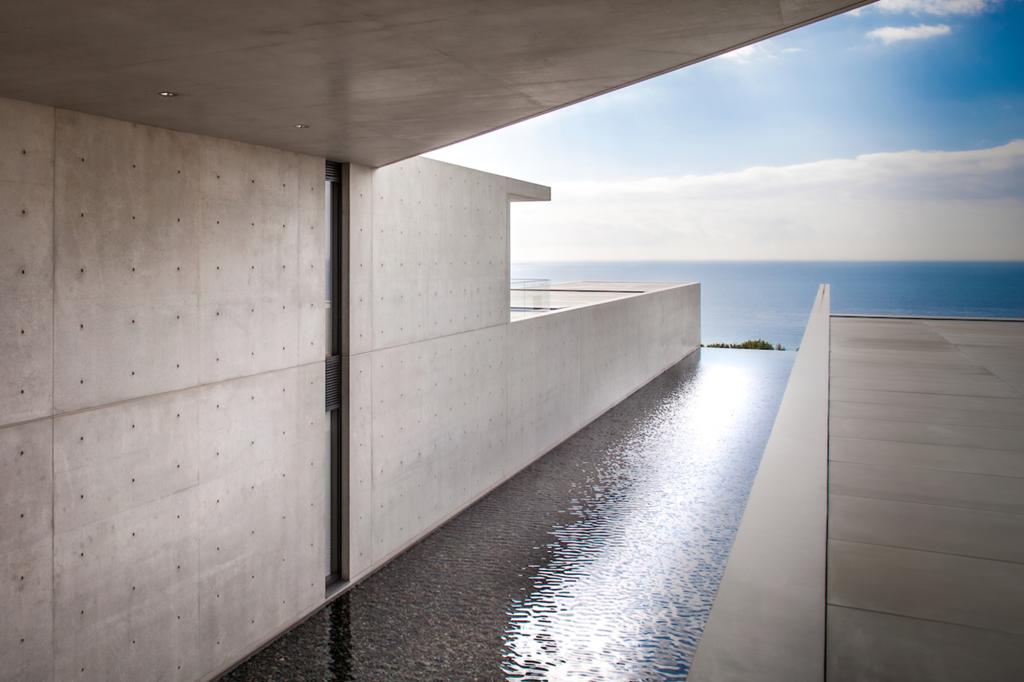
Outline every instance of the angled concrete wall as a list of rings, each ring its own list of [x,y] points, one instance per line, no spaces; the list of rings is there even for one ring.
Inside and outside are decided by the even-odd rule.
[[[197,679],[219,671],[323,600],[323,266],[323,160],[309,157],[0,99],[0,287],[0,467],[0,567],[0,679]]]

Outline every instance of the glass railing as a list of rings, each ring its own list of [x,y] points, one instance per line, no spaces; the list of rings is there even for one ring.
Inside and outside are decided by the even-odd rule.
[[[510,307],[513,312],[538,312],[551,310],[551,292],[549,291],[551,283],[550,279],[531,279],[513,278],[510,282]]]

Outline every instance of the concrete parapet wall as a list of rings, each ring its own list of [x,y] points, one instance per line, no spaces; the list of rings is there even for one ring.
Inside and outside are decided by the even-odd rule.
[[[349,268],[348,411],[349,530],[347,574],[353,582],[367,575],[699,346],[699,285],[688,285],[509,322],[509,201],[549,200],[549,188],[420,158],[373,170],[351,165],[348,171]]]
[[[349,409],[362,415],[350,434],[352,471],[363,472],[351,479],[354,503],[352,536],[353,580],[375,569],[568,437],[699,346],[699,285],[686,285],[610,302],[591,305],[355,356],[351,366],[359,368],[353,378],[365,384],[367,373],[373,390],[353,396]]]
[[[518,320],[509,325],[509,463],[507,476],[516,473],[697,348],[700,343],[700,284],[687,284],[630,297]]]
[[[581,417],[585,425],[700,345],[700,284],[689,284],[682,286],[578,309],[581,318],[580,341],[581,372],[580,377]]]
[[[688,679],[696,681],[720,682],[758,680],[785,682],[822,680],[824,676],[829,375],[829,286],[821,285],[744,513]]]
[[[322,159],[0,99],[0,510],[0,679],[196,679],[214,674],[323,600],[323,485],[324,195]]]

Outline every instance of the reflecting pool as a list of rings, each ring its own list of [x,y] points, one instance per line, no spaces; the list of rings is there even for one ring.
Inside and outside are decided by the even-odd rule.
[[[685,678],[710,608],[795,356],[789,352],[706,349],[659,377],[342,597],[289,632],[226,677],[233,680],[396,680],[409,679],[620,680]]]

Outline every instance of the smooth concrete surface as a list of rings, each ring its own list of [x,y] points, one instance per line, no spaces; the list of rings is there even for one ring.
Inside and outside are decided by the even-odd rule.
[[[0,679],[47,679],[53,676],[53,502],[52,435],[53,393],[53,201],[54,109],[0,99],[0,300],[0,515],[0,661]]]
[[[1024,365],[1024,322],[836,317],[832,319],[832,392],[830,397],[827,673],[829,680],[1009,680],[1024,677],[1024,510],[1024,446],[1020,441],[1024,396],[1020,370]]]
[[[828,606],[829,653],[829,678],[859,680],[865,682],[905,682],[909,680],[997,680],[1002,681],[1024,679],[1024,659],[1020,654],[1020,637],[982,629],[863,610]],[[1002,662],[1005,674],[992,670],[994,661]]]
[[[707,624],[699,645],[689,679],[698,681],[759,680],[789,682],[824,678],[825,630],[827,471],[829,365],[829,286],[821,285],[772,431]]]
[[[507,319],[506,300],[509,266],[509,201],[515,196],[507,178],[418,157],[374,172],[372,210],[373,325],[371,331],[374,350],[504,323]]]
[[[700,289],[699,284],[650,286],[645,294],[626,300],[611,300],[512,322],[509,328],[508,374],[509,390],[509,443],[507,476],[515,473],[609,409],[652,378],[700,346]]]
[[[645,285],[646,294],[622,301],[613,300],[513,323],[509,322],[509,201],[549,200],[549,188],[420,158],[373,170],[350,164],[346,214],[349,228],[348,337],[344,352],[350,376],[348,411],[349,530],[345,572],[351,582],[358,581],[699,346],[699,286]]]
[[[323,600],[323,285],[324,279],[323,160],[0,99],[0,233],[0,320],[0,519],[0,680],[197,679],[212,676]]]
[[[699,346],[699,287],[692,285],[655,291],[629,301],[611,302],[396,346],[352,357],[352,363],[370,373],[370,423],[350,435],[350,467],[369,474],[370,486],[352,492],[357,505],[371,510],[359,529],[359,515],[353,514],[350,576],[356,579],[396,555]],[[368,399],[354,396],[351,411]],[[369,551],[356,543],[372,539]]]
[[[15,426],[0,428],[0,516],[3,520],[0,535],[0,605],[3,615],[0,619],[0,678],[15,680],[52,678],[53,624],[52,573],[53,541],[52,518],[52,420],[43,419]]]
[[[0,389],[0,425],[46,416],[52,414],[53,272],[53,199],[54,109],[0,99],[0,188],[0,232],[3,236],[3,246],[0,250],[0,317],[0,354],[4,367]]]
[[[511,3],[500,0],[389,0],[370,3],[252,0],[158,2],[141,0],[127,9],[115,3],[13,0],[0,4],[0,26],[12,27],[0,42],[0,96],[377,167],[406,158],[659,74],[863,4],[864,0],[707,0],[597,3],[586,0]],[[159,97],[163,90],[177,91],[178,98]]]
[[[0,542],[3,679],[206,679],[215,676],[324,602],[326,514],[324,489],[324,191],[322,159],[0,99],[3,190],[21,201],[4,218],[4,283],[15,294],[0,299],[5,331],[0,384],[7,386],[0,423],[4,532]],[[699,285],[650,287],[648,292],[512,324],[508,312],[509,201],[547,200],[549,188],[416,158],[378,171],[348,165],[344,189],[349,261],[343,304],[349,313],[343,360],[349,379],[345,568],[351,585],[699,346]]]
[[[509,201],[549,200],[550,188],[422,158],[415,158],[376,170],[353,164],[346,165],[343,210],[348,233],[348,260],[342,305],[347,312],[341,350],[350,379],[346,409],[349,427],[348,456],[343,465],[350,478],[346,509],[350,520],[342,570],[353,583],[500,481],[473,459],[481,456],[483,445],[504,453],[505,380],[509,263]],[[423,500],[424,485],[438,497]]]

